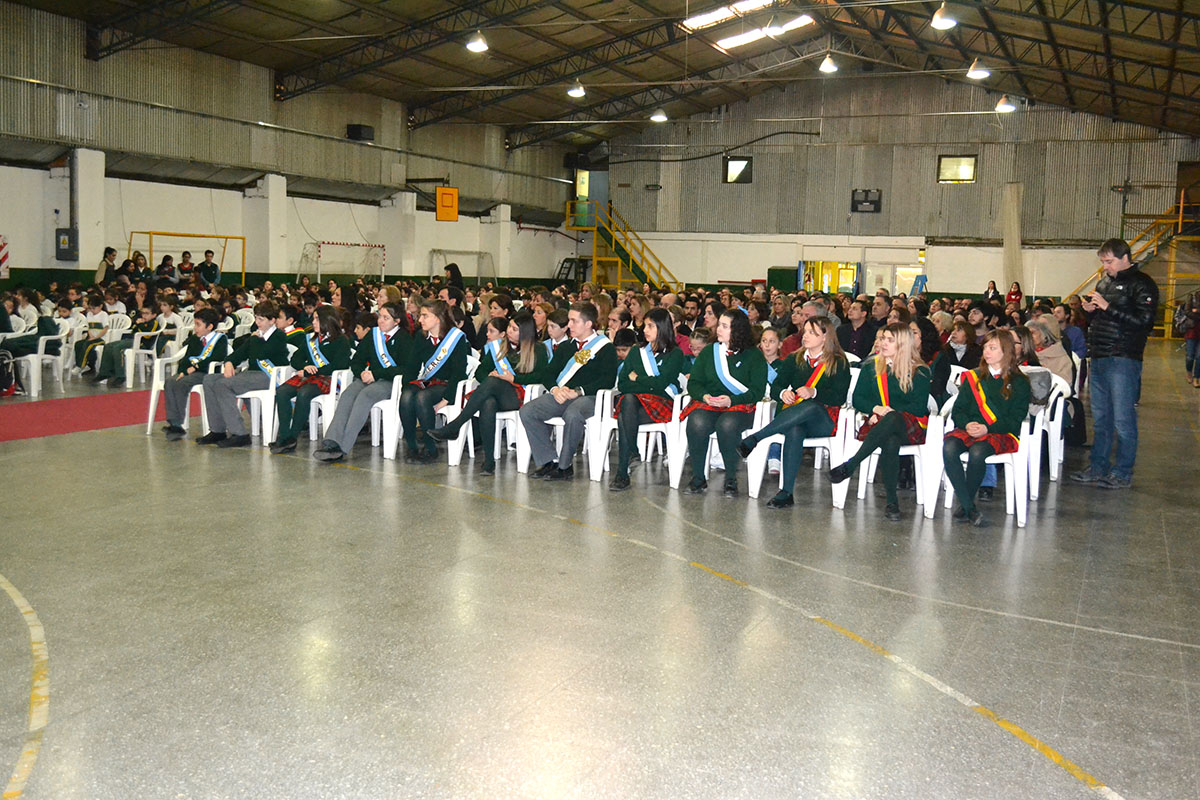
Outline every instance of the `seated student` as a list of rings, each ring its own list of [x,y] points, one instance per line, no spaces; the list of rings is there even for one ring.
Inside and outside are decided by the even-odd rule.
[[[281,306],[275,321],[276,326],[285,334],[287,344],[297,351],[306,348],[306,343],[310,332],[298,326],[299,311],[293,306],[286,304]]]
[[[618,422],[618,461],[608,487],[610,491],[620,491],[630,488],[629,466],[636,443],[638,425],[671,422],[674,397],[679,394],[679,376],[687,360],[676,342],[671,314],[660,308],[652,308],[645,316],[643,331],[647,344],[623,359],[618,376],[614,415]]]
[[[110,314],[127,314],[127,309],[126,304],[120,300],[120,292],[114,287],[110,287],[104,291],[104,310]]]
[[[552,359],[558,348],[569,339],[568,326],[569,313],[567,309],[558,308],[547,316],[546,336],[542,343],[547,355],[548,359]]]
[[[483,453],[481,475],[495,474],[494,447],[497,412],[518,410],[524,401],[526,386],[543,383],[549,358],[537,338],[536,322],[532,315],[523,311],[517,313],[507,324],[503,317],[490,318],[485,330],[486,342],[475,377],[479,385],[469,396],[460,415],[443,427],[429,432],[435,440],[444,441],[457,437],[462,427],[477,414]]]
[[[940,406],[949,396],[948,385],[952,366],[959,366],[969,370],[978,367],[982,354],[982,350],[975,340],[975,331],[965,320],[953,323],[949,340],[941,348],[931,367],[931,393]]]
[[[688,494],[701,494],[708,488],[704,473],[710,435],[716,432],[718,445],[726,468],[724,495],[731,498],[738,495],[737,471],[737,449],[744,431],[751,427],[756,403],[763,398],[766,390],[767,364],[761,353],[754,345],[753,333],[747,316],[738,308],[723,312],[719,317],[715,344],[709,346],[697,357],[689,380],[687,392],[692,401],[684,410],[689,455],[692,463],[693,478],[685,490]]]
[[[371,335],[372,329],[376,327],[378,318],[376,314],[370,312],[362,311],[355,316],[353,328],[353,340],[351,343],[355,353],[363,341]]]
[[[623,362],[632,349],[638,345],[640,335],[631,328],[623,328],[616,331],[615,336],[611,337],[612,344],[616,350],[617,357],[619,362]]]
[[[931,375],[929,368],[922,363],[912,330],[907,323],[892,323],[881,329],[875,358],[864,362],[852,399],[854,409],[869,416],[856,435],[862,446],[848,461],[831,469],[830,478],[835,483],[849,479],[860,464],[876,450],[880,452],[879,465],[887,497],[884,517],[897,522],[901,517],[898,499],[899,450],[903,445],[923,444],[926,434]]]
[[[342,392],[320,448],[313,457],[322,462],[335,462],[343,459],[351,452],[359,434],[369,419],[371,408],[377,403],[390,397],[394,378],[402,373],[408,364],[412,343],[412,337],[406,325],[407,317],[402,305],[397,302],[388,302],[378,308],[377,325],[356,349],[350,367],[356,379]]]
[[[405,387],[400,399],[400,419],[406,446],[405,460],[414,463],[427,464],[437,460],[438,452],[435,440],[429,435],[436,425],[436,412],[454,399],[458,385],[466,376],[467,359],[472,347],[461,328],[455,326],[450,306],[442,301],[427,301],[418,311],[418,322],[421,332],[414,343],[405,372]],[[422,435],[418,438],[418,424]]]
[[[109,314],[103,310],[103,298],[97,295],[92,295],[87,298],[86,304],[87,312],[85,316],[86,324],[86,337],[75,343],[75,358],[76,364],[71,373],[76,375],[84,374],[92,370],[95,365],[95,349],[104,343],[103,338],[108,328]]]
[[[689,337],[689,344],[692,354],[686,357],[686,362],[683,368],[683,374],[690,374],[691,371],[697,359],[704,349],[710,345],[716,340],[710,328],[699,326],[692,330]]]
[[[586,422],[594,413],[597,391],[612,388],[615,382],[618,362],[615,350],[607,338],[596,332],[597,309],[591,302],[578,302],[571,305],[567,325],[573,339],[558,346],[545,372],[553,384],[549,392],[523,406],[520,412],[520,419],[528,437],[534,462],[538,467],[531,477],[555,481],[572,480],[574,476],[573,463],[575,452],[585,432]],[[556,455],[547,420],[562,416],[564,423],[561,433],[562,450]]]
[[[210,309],[203,309],[195,313],[193,324],[193,333],[186,339],[184,356],[179,363],[177,374],[165,382],[164,391],[167,424],[163,429],[168,440],[174,441],[184,438],[186,430],[181,426],[188,413],[188,402],[191,389],[202,382],[209,371],[210,364],[223,362],[228,354],[228,340],[225,335],[215,330],[218,319],[216,312]]]
[[[831,321],[824,317],[814,317],[805,321],[802,332],[803,346],[792,356],[782,361],[775,379],[771,384],[771,396],[782,405],[771,423],[743,438],[737,453],[743,458],[747,458],[760,441],[776,434],[785,435],[782,467],[784,488],[766,504],[770,508],[782,508],[794,505],[792,489],[799,471],[803,453],[803,440],[807,438],[822,438],[835,435],[840,407],[845,403],[851,379],[851,371]]]
[[[97,373],[93,380],[97,384],[107,382],[108,388],[119,388],[125,384],[124,361],[124,354],[133,347],[135,334],[149,333],[161,330],[160,322],[151,307],[142,307],[139,312],[139,320],[134,326],[123,334],[120,340],[106,344],[103,351]],[[143,344],[155,345],[154,341],[147,342],[143,340]]]
[[[245,392],[266,389],[270,384],[271,367],[287,365],[288,361],[285,335],[274,325],[279,309],[272,300],[258,303],[254,308],[256,331],[242,346],[235,349],[224,363],[222,372],[204,376],[203,383],[210,432],[196,440],[200,444],[216,444],[222,448],[240,447],[250,445],[251,439],[237,405],[237,396]],[[247,362],[249,369],[237,373],[236,366]]]
[[[156,338],[155,348],[156,353],[161,357],[167,346],[174,338],[176,334],[184,325],[182,317],[178,313],[178,300],[174,295],[165,294],[158,299],[157,306],[159,313],[158,317],[159,327],[163,334]]]
[[[985,335],[983,346],[983,363],[977,368],[964,374],[962,387],[955,400],[951,413],[955,428],[946,435],[943,446],[943,460],[946,474],[959,501],[959,507],[953,516],[955,520],[969,520],[974,527],[986,526],[987,522],[975,504],[975,496],[982,483],[989,456],[1014,452],[1018,449],[1021,426],[1029,411],[1031,389],[1029,381],[1019,368],[1012,339],[1006,331],[992,331]],[[964,453],[969,457],[965,467],[960,460]]]
[[[335,307],[324,306],[318,309],[313,321],[314,332],[306,336],[304,346],[294,353],[291,364],[299,372],[276,389],[278,432],[276,440],[270,443],[270,451],[275,454],[296,450],[298,432],[307,427],[312,402],[317,396],[328,393],[332,384],[332,376],[335,371],[348,368],[350,363],[350,341],[342,332],[341,315]]]

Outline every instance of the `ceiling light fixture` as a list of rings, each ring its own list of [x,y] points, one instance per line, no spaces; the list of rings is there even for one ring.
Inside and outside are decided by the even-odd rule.
[[[833,73],[838,71],[838,67],[832,58],[831,54],[827,54],[825,58],[819,66],[819,71],[826,73]]]
[[[1001,113],[1008,113],[1016,111],[1016,105],[1011,102],[1007,94],[1004,94],[995,106],[995,111]]]
[[[668,116],[662,108],[658,108],[650,115],[650,120],[657,123],[660,123],[668,121]]]
[[[481,31],[477,30],[474,35],[470,38],[466,44],[466,48],[471,52],[476,53],[481,53],[488,50],[488,45]]]
[[[583,98],[586,94],[586,89],[579,80],[576,80],[574,84],[567,90],[567,94],[571,97],[576,98]]]
[[[966,77],[973,80],[981,80],[990,76],[990,71],[977,57],[972,63],[966,74]]]
[[[948,30],[956,26],[957,22],[948,12],[944,1],[933,15],[930,23],[933,28],[937,30]]]

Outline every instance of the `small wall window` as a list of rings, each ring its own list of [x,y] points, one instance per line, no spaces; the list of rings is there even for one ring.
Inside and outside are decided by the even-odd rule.
[[[937,182],[941,184],[967,184],[976,182],[976,169],[977,155],[943,155],[938,158]]]
[[[723,172],[722,179],[725,184],[751,184],[753,177],[752,157],[723,156]]]

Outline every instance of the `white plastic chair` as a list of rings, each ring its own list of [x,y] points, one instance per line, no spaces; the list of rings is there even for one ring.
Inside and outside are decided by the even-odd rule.
[[[1086,382],[1086,375],[1083,368],[1084,364],[1083,360],[1074,352],[1069,349],[1067,351],[1074,365],[1074,375],[1073,396],[1082,396],[1082,392]]]
[[[9,317],[12,331],[0,333],[0,342],[6,338],[24,335],[28,330],[28,326],[25,320],[14,313]]]
[[[125,380],[127,385],[132,386],[136,377],[151,368],[154,358],[158,355],[156,348],[159,336],[165,336],[170,335],[162,332],[134,333],[132,347],[123,353]],[[174,353],[169,348],[173,347],[177,339],[176,335],[164,350],[164,354]],[[146,346],[145,339],[151,339],[151,344]]]
[[[1041,436],[1045,412],[1043,408],[1033,417],[1023,421],[1019,438],[1019,443],[1017,452],[987,457],[986,463],[1005,466],[1004,470],[1006,489],[1006,514],[1015,514],[1019,528],[1025,528],[1029,495],[1029,452],[1033,440]],[[944,469],[940,469],[941,481],[932,483],[931,490],[933,494],[925,507],[925,517],[933,519],[938,484],[942,483],[945,493],[944,508],[951,509],[954,489],[944,474]],[[964,453],[961,458],[965,462],[968,455]]]
[[[382,441],[384,458],[392,460],[396,458],[400,437],[402,432],[399,414],[399,402],[404,383],[403,376],[397,375],[393,379],[391,396],[372,405],[370,413],[371,435],[372,447],[379,447]]]
[[[233,338],[237,338],[252,332],[254,325],[254,315],[252,309],[246,308],[236,310],[232,318],[235,321],[234,326]]]
[[[1048,470],[1050,482],[1058,480],[1065,457],[1065,448],[1063,428],[1067,418],[1067,400],[1073,396],[1070,386],[1060,376],[1052,376],[1052,390],[1046,416],[1046,427],[1048,443]],[[1037,495],[1032,496],[1037,500]]]
[[[164,390],[170,368],[180,362],[187,352],[181,349],[173,355],[153,359],[151,370],[151,384],[146,434],[151,436],[156,415],[159,397]],[[199,401],[201,422],[203,433],[207,435],[210,431],[207,419],[205,397],[202,384],[196,384],[189,392],[189,408],[191,395],[196,395]],[[214,362],[209,365],[209,374],[215,373],[221,369],[222,363]],[[188,430],[190,414],[185,413],[182,422],[184,430]]]
[[[612,403],[613,389],[604,389],[597,392],[593,415],[586,421],[585,432],[582,443],[585,454],[590,453],[593,448],[598,447],[596,442],[600,428],[605,418],[612,416]],[[531,450],[517,446],[518,472],[523,474],[527,473],[532,456]],[[554,435],[556,446],[560,454],[562,445],[561,432],[565,422],[561,416],[549,419],[545,422],[555,428]],[[526,435],[523,433],[518,436],[518,446],[520,441],[520,437]]]
[[[916,504],[925,506],[925,499],[929,495],[940,472],[942,443],[944,436],[944,420],[940,415],[935,401],[931,397],[929,401],[929,414],[925,440],[921,445],[903,445],[898,452],[901,457],[913,456],[916,476]],[[873,482],[880,454],[875,450],[860,467],[857,497],[860,501],[865,498],[867,484]],[[852,433],[848,438],[845,454],[847,458],[857,452],[862,445]],[[859,414],[856,429],[865,421],[866,415]]]
[[[669,460],[668,466],[669,482],[671,488],[678,489],[681,482],[688,450],[686,427],[686,419],[678,427],[676,433],[676,451],[681,455],[677,458]],[[750,430],[760,429],[767,423],[770,405],[770,401],[763,400],[756,403]],[[716,433],[712,433],[709,438],[708,446],[704,458],[704,473],[706,480],[709,475],[712,456],[717,447]],[[690,397],[685,402],[685,406],[692,401]],[[730,465],[725,465],[728,472]]]
[[[443,425],[457,418],[465,405],[467,393],[477,387],[478,383],[472,377],[466,377],[458,383],[454,399],[435,413],[435,428],[437,419],[441,419]],[[473,424],[469,421],[460,430],[459,435],[447,445],[448,466],[456,466],[460,463],[464,446],[469,450],[470,457],[474,458]],[[478,368],[480,361],[477,352],[472,349],[467,359],[466,376],[473,376]]]
[[[295,370],[291,366],[273,366],[269,373],[269,385],[267,389],[253,390],[238,395],[236,399],[239,405],[249,405],[252,436],[261,436],[262,444],[266,445],[273,440],[276,432],[276,420],[275,397],[276,388],[295,374]],[[251,369],[258,369],[252,365]]]
[[[317,441],[323,436],[331,422],[336,409],[336,405],[342,392],[353,380],[353,372],[349,369],[335,370],[331,375],[331,386],[329,392],[314,398],[310,407],[309,420],[309,434],[310,440]]]
[[[122,334],[132,328],[132,321],[127,315],[114,313],[109,315],[107,327],[102,338],[102,343],[110,343],[118,341],[122,338]],[[100,365],[105,344],[99,344],[94,351],[95,364]]]
[[[653,457],[661,439],[663,452],[668,462],[686,456],[686,449],[679,451],[680,440],[679,429],[682,423],[680,416],[689,401],[686,391],[688,375],[679,375],[680,392],[673,398],[671,420],[665,423],[646,423],[638,426],[636,444],[641,460],[646,463]],[[612,444],[612,438],[618,427],[617,419],[611,414],[601,422],[596,439],[596,447],[591,451],[589,459],[589,476],[592,481],[602,481],[604,472],[609,470],[609,455]]]
[[[72,328],[69,320],[57,319],[59,334],[39,338],[37,352],[16,359],[17,369],[24,368],[27,374],[26,387],[31,397],[40,396],[43,366],[47,364],[51,366],[58,382],[60,391],[64,390],[64,373],[68,370],[71,351],[67,343]],[[61,344],[59,354],[46,354],[48,342],[57,341]]]
[[[521,423],[519,417],[520,409],[512,411],[498,412],[496,416],[496,427],[493,448],[494,459],[499,460],[502,454],[502,447],[505,437],[507,437],[508,447],[516,451],[519,462],[523,456],[527,464],[531,454],[530,445],[524,427]],[[526,393],[522,405],[540,397],[545,391],[544,385],[526,385]]]
[[[801,447],[814,449],[814,469],[820,469],[822,452],[828,453],[830,465],[844,463],[847,440],[854,428],[854,411],[849,403],[862,370],[852,369],[850,385],[847,394],[847,404],[840,409],[836,432],[830,437],[804,438]],[[776,443],[785,448],[785,436],[777,434],[760,441],[747,459],[748,493],[750,498],[758,498],[767,464],[770,446]],[[832,501],[835,508],[844,508],[850,481],[832,484]],[[773,401],[769,406],[764,425],[772,420],[776,411],[776,405]],[[782,469],[779,474],[779,490],[791,489],[785,486]]]

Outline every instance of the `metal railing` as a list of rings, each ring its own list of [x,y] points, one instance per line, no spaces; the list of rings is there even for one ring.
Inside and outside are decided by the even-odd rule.
[[[566,203],[566,227],[571,230],[593,231],[593,263],[594,273],[600,273],[606,256],[598,251],[603,232],[608,234],[612,249],[619,259],[621,249],[629,260],[629,282],[641,282],[633,268],[641,271],[645,281],[653,286],[671,291],[682,290],[682,284],[648,245],[611,204],[606,207],[592,200],[573,200]],[[622,288],[624,269],[619,269],[615,283],[597,279],[606,288]]]

